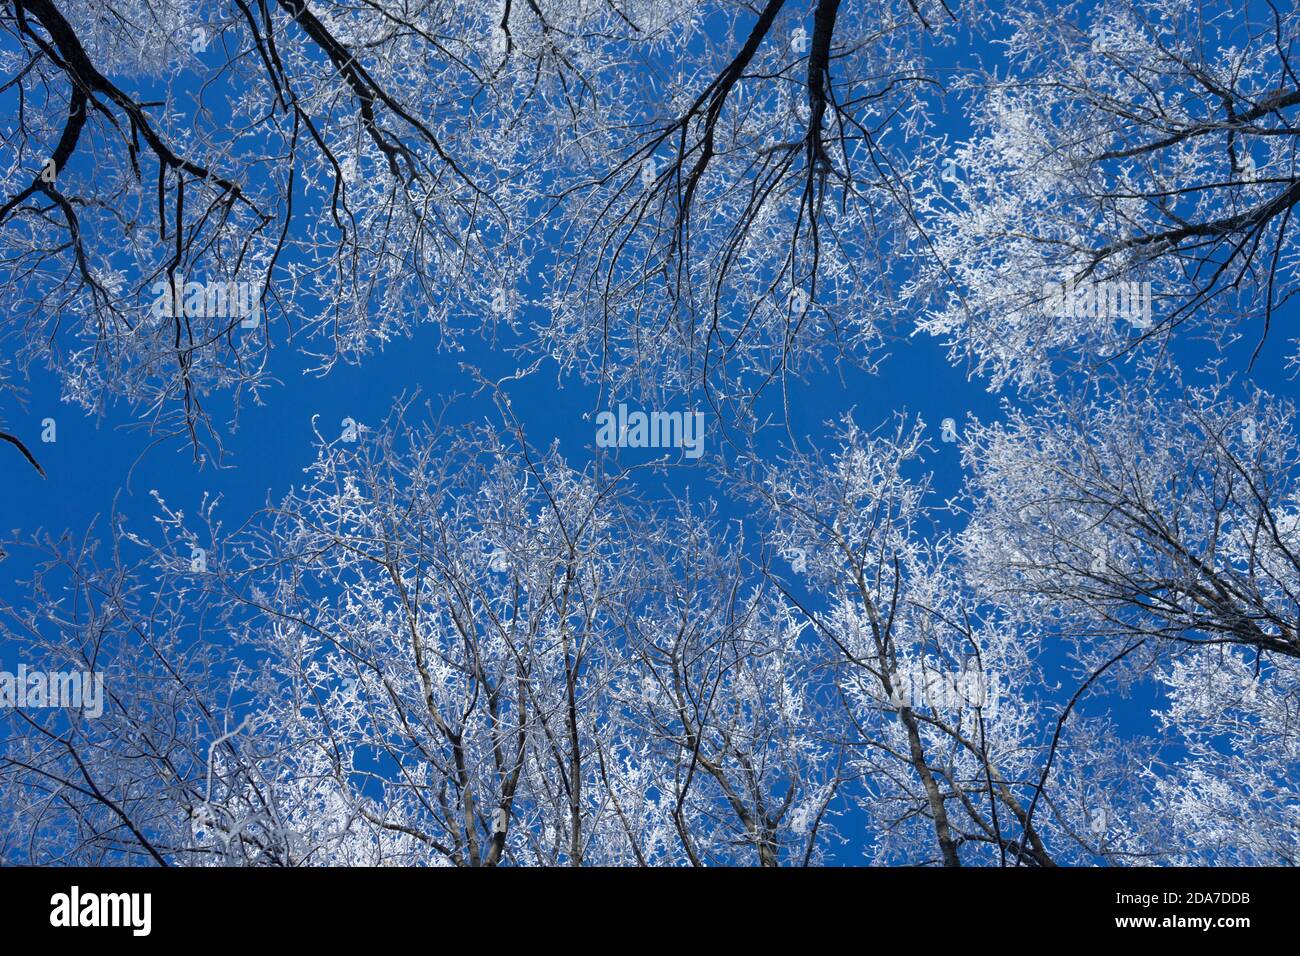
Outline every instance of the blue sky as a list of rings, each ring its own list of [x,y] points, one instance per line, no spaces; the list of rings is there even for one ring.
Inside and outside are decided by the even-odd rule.
[[[469,336],[465,352],[450,354],[436,349],[434,329],[420,326],[408,340],[396,341],[358,366],[340,365],[324,376],[304,374],[294,348],[281,346],[273,352],[272,369],[282,384],[267,393],[265,406],[244,405],[237,431],[224,437],[227,467],[197,466],[190,446],[177,439],[147,450],[148,437],[123,407],[111,408],[101,421],[60,400],[59,382],[47,372],[33,375],[27,410],[9,410],[8,427],[25,438],[47,473],[44,480],[15,455],[4,466],[6,493],[0,500],[0,527],[22,532],[78,530],[115,507],[133,521],[153,515],[152,488],[174,505],[191,511],[205,494],[223,496],[222,513],[231,518],[246,514],[297,481],[314,456],[312,418],[319,414],[322,435],[335,435],[345,417],[374,425],[385,419],[395,397],[418,390],[436,403],[441,396],[461,393],[451,420],[473,418],[498,420],[490,401],[472,395],[476,383],[460,366],[465,362],[486,369],[511,370],[514,361]],[[901,410],[921,417],[930,425],[936,446],[930,460],[939,492],[950,495],[960,487],[957,447],[937,441],[940,421],[949,416],[960,422],[969,412],[987,420],[998,415],[998,398],[948,364],[942,348],[931,339],[899,339],[876,375],[852,367],[819,373],[796,385],[791,405],[795,434],[819,443],[825,434],[823,424],[852,408],[858,423],[871,429]],[[506,386],[530,443],[541,447],[556,439],[570,464],[578,465],[592,457],[595,417],[584,419],[597,402],[597,388],[570,380],[559,382],[549,361],[533,376]],[[701,470],[678,469],[683,484],[714,493]],[[41,444],[42,420],[49,417],[57,422],[57,441]],[[718,450],[718,436],[711,415],[706,430],[706,455]],[[622,450],[623,460],[650,460],[656,452]],[[776,451],[784,436],[772,429],[765,440],[766,450]],[[0,587],[11,593],[12,573],[0,576]]]

